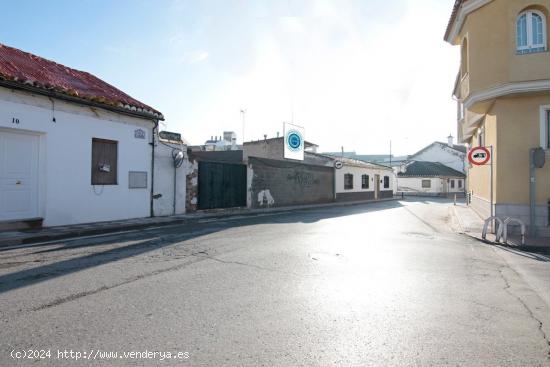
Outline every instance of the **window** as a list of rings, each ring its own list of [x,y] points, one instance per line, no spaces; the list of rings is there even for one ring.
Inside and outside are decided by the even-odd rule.
[[[550,105],[541,105],[540,108],[540,147],[547,150],[550,149]]]
[[[368,189],[369,187],[369,175],[362,175],[362,189]]]
[[[344,188],[345,190],[349,190],[353,189],[353,174],[351,174],[347,173],[349,174],[344,174]]]
[[[544,14],[536,10],[527,10],[519,15],[516,22],[516,46],[518,54],[526,54],[546,51],[546,22]]]
[[[422,180],[422,188],[431,188],[431,180]]]
[[[91,185],[117,185],[117,168],[118,142],[116,141],[93,138],[92,141],[92,153],[91,176]]]
[[[461,189],[463,184],[463,181],[462,180],[458,180],[458,188]]]
[[[456,188],[455,187],[455,180],[450,180],[451,188],[452,189]]]
[[[383,187],[385,188],[389,188],[390,186],[390,181],[389,176],[384,176],[383,183]]]

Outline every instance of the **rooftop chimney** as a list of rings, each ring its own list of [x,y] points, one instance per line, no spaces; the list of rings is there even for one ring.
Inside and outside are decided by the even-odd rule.
[[[450,135],[447,137],[448,141],[448,146],[453,147],[454,145],[453,139],[454,141],[454,139],[452,135]]]

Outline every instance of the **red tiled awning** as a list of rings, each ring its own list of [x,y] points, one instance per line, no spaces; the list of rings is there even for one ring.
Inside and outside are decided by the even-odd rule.
[[[125,110],[130,113],[159,119],[163,119],[162,113],[126,94],[120,90],[89,73],[73,69],[35,55],[4,45],[0,43],[0,85],[2,80],[34,88],[47,92],[65,95],[75,98]]]

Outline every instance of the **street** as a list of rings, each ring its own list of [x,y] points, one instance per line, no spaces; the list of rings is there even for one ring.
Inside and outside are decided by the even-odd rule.
[[[521,253],[488,245],[454,232],[451,201],[439,199],[417,199],[218,219],[204,219],[193,225],[177,225],[14,248],[0,248],[0,366],[38,365],[43,366],[113,365],[130,366],[176,365],[181,366],[550,366],[550,255]],[[138,359],[124,353],[154,351],[181,353],[178,358],[169,359],[160,354]],[[23,358],[22,351],[50,351],[51,357]],[[116,358],[109,359],[105,352],[117,352]]]

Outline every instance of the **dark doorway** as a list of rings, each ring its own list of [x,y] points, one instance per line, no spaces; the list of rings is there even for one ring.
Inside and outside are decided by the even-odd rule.
[[[199,162],[198,179],[198,208],[202,209],[228,208],[235,207],[246,207],[247,172],[246,165],[210,162]]]

